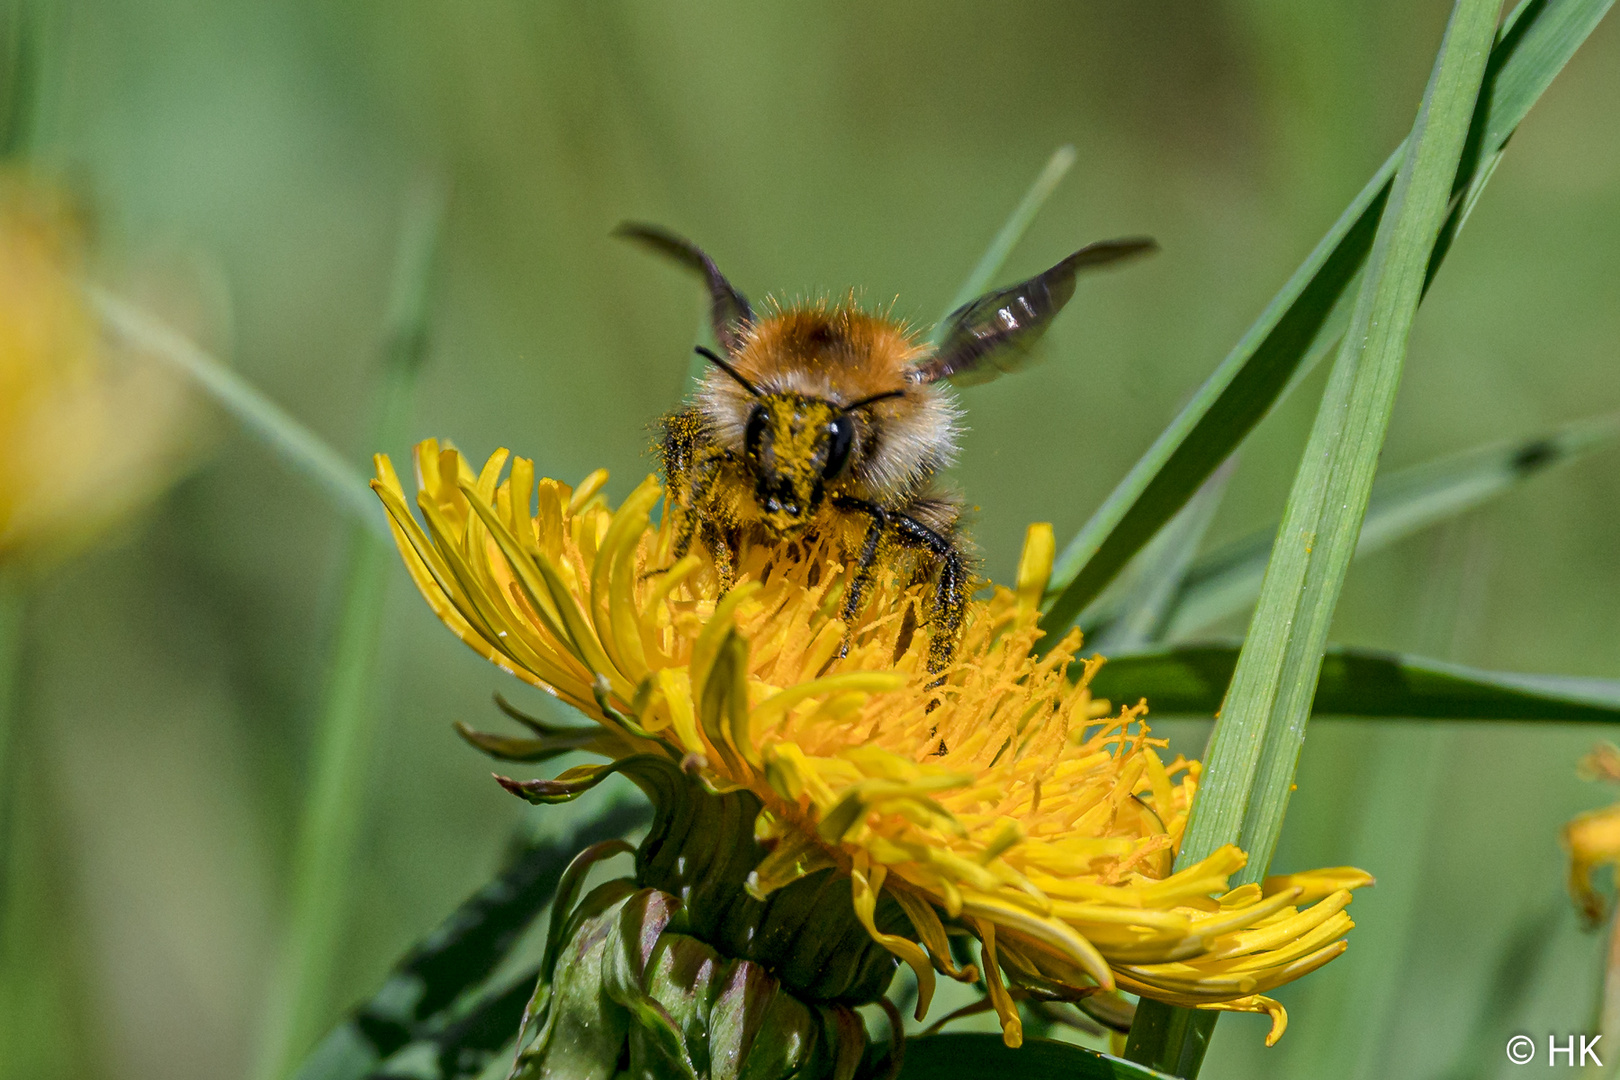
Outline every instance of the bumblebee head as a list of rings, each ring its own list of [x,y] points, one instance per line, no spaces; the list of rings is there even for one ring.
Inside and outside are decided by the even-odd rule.
[[[697,350],[746,391],[747,411],[742,426],[742,453],[754,480],[754,496],[766,527],[776,536],[791,536],[803,530],[818,513],[825,499],[827,486],[849,473],[865,439],[858,417],[861,411],[878,402],[906,396],[903,389],[887,391],[844,403],[805,393],[761,389],[722,358],[701,347]]]
[[[855,440],[855,418],[842,408],[824,400],[792,394],[762,394],[751,407],[744,433],[744,450],[755,478],[755,495],[767,527],[776,535],[791,535],[803,529],[822,506],[827,482],[837,479],[847,468]]]

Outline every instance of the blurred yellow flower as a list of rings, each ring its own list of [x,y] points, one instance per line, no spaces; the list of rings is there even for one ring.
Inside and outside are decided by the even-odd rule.
[[[1596,926],[1603,919],[1607,906],[1605,900],[1593,887],[1592,879],[1599,866],[1615,866],[1616,883],[1620,885],[1620,804],[1581,813],[1565,825],[1561,833],[1561,842],[1568,856],[1568,890],[1588,925]],[[1579,772],[1585,778],[1620,782],[1620,749],[1604,742],[1580,761]]]
[[[83,230],[67,199],[55,190],[16,172],[0,172],[0,447],[0,563],[53,562],[77,549],[135,506],[150,498],[171,479],[187,444],[187,389],[167,370],[120,355],[102,337],[81,291],[84,254]]]
[[[434,611],[462,640],[493,663],[576,707],[600,725],[589,738],[542,733],[527,760],[579,746],[620,761],[646,753],[678,761],[716,794],[744,788],[761,801],[754,837],[768,850],[747,881],[757,898],[828,867],[848,878],[853,910],[872,938],[917,972],[921,1018],[939,973],[972,982],[982,973],[952,961],[948,933],[978,937],[985,985],[1009,1046],[1023,1039],[1015,998],[1073,999],[1117,988],[1177,1005],[1270,1013],[1276,1041],[1287,1016],[1264,992],[1321,966],[1344,950],[1350,889],[1371,881],[1362,871],[1340,868],[1227,889],[1246,856],[1232,845],[1177,873],[1170,872],[1199,774],[1197,762],[1163,760],[1137,705],[1116,710],[1086,689],[1099,660],[1077,662],[1078,630],[1036,658],[1038,607],[1055,551],[1049,525],[1030,528],[1016,586],[971,604],[957,661],[941,687],[931,689],[922,587],[885,580],[852,628],[837,619],[845,567],[815,542],[745,548],[738,559],[736,585],[722,597],[709,564],[698,554],[672,561],[670,519],[650,523],[663,492],[651,476],[612,512],[599,492],[606,473],[596,472],[577,489],[535,476],[532,462],[497,451],[477,474],[455,450],[430,441],[417,447],[419,525],[389,459],[379,455],[373,487],[385,503],[405,564]],[[553,781],[502,782],[537,801],[557,801],[594,783],[614,765],[571,768]],[[874,917],[880,897],[897,902],[912,933],[885,932]],[[468,733],[497,754],[519,741]]]

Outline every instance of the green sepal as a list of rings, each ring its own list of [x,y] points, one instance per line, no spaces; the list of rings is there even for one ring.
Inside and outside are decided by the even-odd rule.
[[[754,837],[753,827],[762,805],[758,797],[745,789],[714,795],[672,764],[656,768],[660,778],[678,780],[678,788],[656,793],[638,777],[656,805],[655,821],[637,856],[637,881],[677,896],[683,904],[670,928],[708,941],[728,955],[756,961],[779,976],[800,1000],[858,1005],[875,1001],[888,985],[898,961],[871,937],[853,913],[849,878],[831,871],[814,872],[759,899],[747,893],[748,879],[767,853]],[[910,924],[890,897],[880,899],[876,921],[884,931],[911,935]]]
[[[576,901],[589,871],[596,863],[617,854],[626,853],[635,850],[623,839],[612,839],[594,844],[580,851],[560,875],[556,897],[552,905],[547,939],[541,969],[541,980],[552,979],[557,955],[567,937],[566,922],[576,916]]]
[[[503,695],[496,693],[493,697],[494,703],[502,713],[531,730],[538,737],[546,737],[582,734],[589,732],[600,733],[600,727],[584,727],[554,724],[522,711],[506,699]]]
[[[632,1075],[698,1080],[699,1074],[691,1058],[684,1032],[664,1005],[646,990],[647,975],[653,953],[677,903],[673,897],[653,889],[641,889],[628,898],[619,910],[617,947],[609,951],[603,969],[603,991],[631,1016],[629,1048]]]
[[[826,1059],[826,1045],[820,1034],[817,1013],[779,987],[779,983],[757,964],[742,961],[732,963],[724,990],[711,1015],[709,1048],[712,1080],[765,1080],[785,1076],[817,1076],[817,1064]]]
[[[566,735],[554,735],[535,738],[508,736],[478,731],[457,720],[452,726],[461,738],[480,751],[499,760],[515,762],[541,762],[575,751],[586,749],[603,739],[604,733],[599,729],[582,729]]]
[[[710,1072],[710,1003],[718,991],[715,984],[724,974],[726,963],[713,948],[684,934],[665,933],[658,940],[646,971],[646,991],[663,1004],[672,1020],[680,1029],[693,1066],[702,1076]]]
[[[655,754],[638,754],[602,764],[577,766],[566,770],[554,779],[539,778],[521,781],[496,774],[495,778],[506,790],[536,805],[565,803],[590,790],[615,773],[623,773],[643,789],[656,804],[661,797],[667,798],[675,786],[684,782],[683,775],[673,761]]]
[[[851,1080],[869,1050],[864,1027],[851,1007],[839,1005],[810,1005],[798,999],[762,966],[749,960],[724,958],[715,948],[691,936],[668,929],[679,902],[669,894],[615,880],[593,890],[566,924],[567,939],[560,949],[539,1035],[519,1056],[518,1080],[595,1080],[624,1075],[637,1080],[802,1080],[823,1077]],[[619,1073],[619,1062],[628,1059],[629,1073]]]
[[[496,774],[495,779],[508,791],[536,805],[565,803],[590,790],[620,769],[620,761],[601,765],[583,765],[568,769],[554,779],[539,778],[522,781]]]
[[[863,1060],[866,1046],[865,1029],[861,1018],[852,1009],[835,1005],[821,1009],[823,1038],[835,1051],[830,1080],[854,1080]]]
[[[542,1028],[533,1043],[519,1054],[517,1080],[611,1080],[616,1075],[621,1054],[628,1035],[629,1015],[602,992],[602,970],[609,951],[616,947],[618,908],[613,905],[578,922],[559,953],[556,980],[552,983]]]

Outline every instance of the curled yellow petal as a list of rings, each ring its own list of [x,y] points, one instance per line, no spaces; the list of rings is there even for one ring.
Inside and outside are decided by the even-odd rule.
[[[876,903],[887,871],[883,866],[870,867],[865,856],[857,856],[851,872],[854,911],[860,921],[874,940],[912,968],[917,980],[917,1001],[915,1018],[921,1020],[927,1012],[935,991],[934,968],[928,954],[913,941],[900,936],[879,931],[875,922]]]

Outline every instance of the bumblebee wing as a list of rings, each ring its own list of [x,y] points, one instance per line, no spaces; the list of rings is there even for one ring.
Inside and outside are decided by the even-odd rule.
[[[945,333],[933,356],[912,371],[912,380],[927,383],[948,379],[960,386],[987,382],[1003,373],[1015,371],[1029,363],[1034,347],[1060,309],[1074,296],[1076,275],[1082,270],[1098,268],[1158,249],[1156,243],[1147,237],[1102,241],[1082,248],[1048,270],[1022,282],[984,295],[947,316]]]
[[[740,348],[748,326],[753,320],[752,310],[746,298],[728,282],[708,255],[685,238],[654,225],[626,221],[616,228],[613,235],[628,239],[672,260],[706,279],[711,298],[711,321],[716,339],[728,355],[735,355]]]

